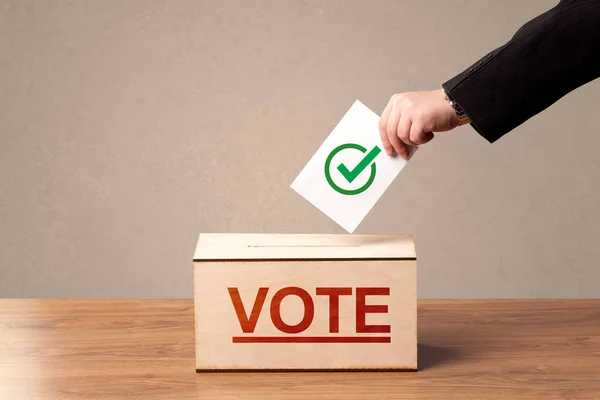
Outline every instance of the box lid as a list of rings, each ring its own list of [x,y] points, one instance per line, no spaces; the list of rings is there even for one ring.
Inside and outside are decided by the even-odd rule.
[[[193,261],[224,260],[259,260],[306,259],[397,259],[416,260],[416,254],[412,235],[359,235],[309,234],[246,234],[202,233],[199,237]]]

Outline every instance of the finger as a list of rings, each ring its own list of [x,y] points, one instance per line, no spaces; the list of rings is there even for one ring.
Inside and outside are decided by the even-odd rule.
[[[384,149],[388,155],[392,156],[393,152],[393,148],[388,138],[386,131],[387,124],[392,107],[392,103],[391,98],[387,105],[383,111],[379,123],[379,129],[380,135]]]
[[[401,108],[397,106],[395,108],[393,105],[387,122],[386,131],[389,141],[396,152],[400,153],[402,148],[402,144],[400,140],[397,135],[398,124],[400,120],[401,116]]]
[[[406,129],[410,130],[410,119],[406,117],[401,116],[400,120],[397,127],[396,136],[402,148],[401,151],[398,152],[401,157],[407,160],[408,160],[410,154],[409,153],[409,149],[407,143],[402,140],[399,133],[405,130]],[[408,120],[408,127],[406,127],[407,122]]]
[[[427,132],[423,129],[421,124],[416,123],[412,123],[410,130],[410,140],[417,145],[421,145],[429,142],[434,138],[434,134],[431,132]]]
[[[412,142],[410,136],[412,121],[408,113],[405,113],[402,117],[398,125],[397,130],[397,135],[404,144],[412,146],[416,146],[416,143]]]
[[[409,149],[407,145],[401,141],[400,142],[400,150],[398,153],[403,159],[408,160],[409,156]]]

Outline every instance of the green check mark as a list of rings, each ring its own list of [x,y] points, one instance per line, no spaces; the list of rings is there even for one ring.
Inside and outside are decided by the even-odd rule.
[[[337,168],[339,171],[349,183],[352,183],[377,156],[382,150],[376,145],[351,171],[342,163]]]

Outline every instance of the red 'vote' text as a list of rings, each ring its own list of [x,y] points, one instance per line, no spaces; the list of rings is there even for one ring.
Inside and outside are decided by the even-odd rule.
[[[301,287],[284,287],[275,292],[271,300],[270,317],[273,324],[279,331],[288,334],[298,334],[308,329],[314,320],[315,312],[315,307],[313,299],[310,293]],[[355,291],[355,309],[356,333],[391,333],[391,325],[372,325],[366,324],[366,315],[370,313],[388,313],[388,304],[366,304],[366,296],[389,296],[390,292],[389,287],[357,287]],[[229,287],[228,291],[241,328],[244,333],[253,333],[266,300],[269,288],[265,287],[259,288],[253,304],[249,314],[241,299],[238,287]],[[340,296],[353,296],[353,287],[316,287],[315,296],[329,296],[329,333],[339,333],[340,318]],[[304,310],[303,318],[296,324],[288,324],[281,318],[281,303],[287,296],[296,296],[302,301]],[[304,341],[327,342],[345,341],[350,342],[390,342],[390,337],[359,337],[357,341],[352,337],[347,340],[329,340],[325,337],[312,338],[315,340],[301,340],[302,336],[297,338],[296,342]],[[279,341],[284,342],[292,340],[277,340],[278,337],[262,338],[267,340],[255,340],[251,337],[234,337],[234,342],[270,342]]]

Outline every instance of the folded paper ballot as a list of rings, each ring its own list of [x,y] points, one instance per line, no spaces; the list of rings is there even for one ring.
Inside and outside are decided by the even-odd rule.
[[[378,130],[379,116],[359,101],[356,101],[326,139],[291,185],[294,190],[350,233],[353,232],[408,162],[399,156],[388,156],[384,151]],[[416,147],[410,147],[410,157],[416,152]]]

